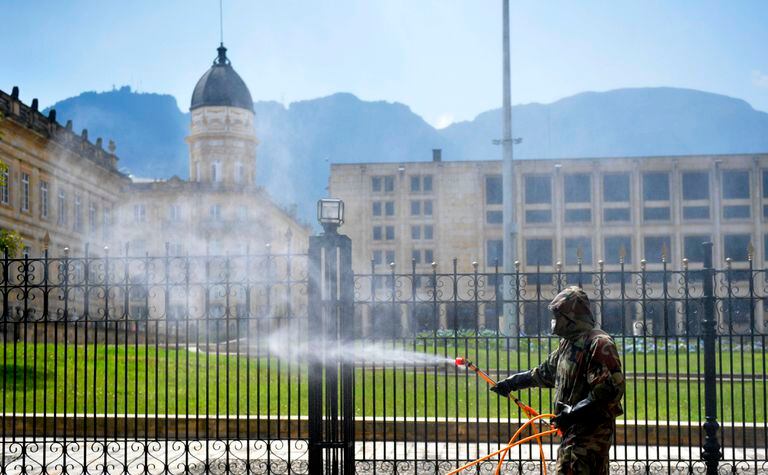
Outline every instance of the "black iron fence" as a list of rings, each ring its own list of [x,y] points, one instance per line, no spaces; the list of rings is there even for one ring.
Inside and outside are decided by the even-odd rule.
[[[1,473],[159,473],[164,472],[309,473],[310,432],[306,343],[314,302],[310,301],[308,255],[267,251],[239,256],[41,256],[2,260],[2,437]],[[447,362],[464,355],[496,378],[538,364],[558,343],[549,334],[548,302],[563,286],[580,284],[590,296],[598,322],[616,338],[627,377],[624,415],[618,420],[613,458],[614,469],[629,472],[697,473],[705,471],[705,457],[722,472],[768,470],[765,301],[768,296],[768,271],[747,264],[716,269],[699,265],[671,270],[668,265],[564,270],[558,267],[505,274],[497,267],[460,272],[457,260],[442,265],[372,272],[341,282],[354,286],[354,341],[345,343],[350,353],[367,355],[354,363],[354,415],[341,421],[353,444],[357,472],[446,473],[464,462],[499,448],[525,419],[516,407],[488,392],[486,384]],[[524,447],[512,452],[506,463],[510,471],[538,473],[539,451]],[[520,398],[545,412],[552,407],[549,390],[528,390]],[[377,348],[389,355],[405,350],[399,359],[375,358]],[[414,353],[431,355],[430,359],[407,360]],[[549,461],[554,460],[554,445],[545,449]]]

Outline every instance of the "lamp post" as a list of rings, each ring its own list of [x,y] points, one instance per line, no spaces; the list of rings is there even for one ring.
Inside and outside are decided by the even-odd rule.
[[[348,236],[338,234],[337,229],[344,223],[344,203],[337,199],[321,199],[317,205],[317,217],[325,232],[309,238],[309,274],[308,291],[309,299],[307,337],[316,355],[309,361],[308,390],[308,414],[309,446],[308,451],[309,475],[320,475],[326,473],[337,475],[354,475],[354,406],[353,363],[339,358],[343,345],[348,344],[354,338],[354,280],[351,264],[351,241]]]

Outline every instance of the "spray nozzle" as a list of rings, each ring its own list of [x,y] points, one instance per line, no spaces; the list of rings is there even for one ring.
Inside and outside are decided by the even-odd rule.
[[[467,362],[464,357],[457,357],[456,359],[455,357],[455,362],[456,366],[465,366]]]

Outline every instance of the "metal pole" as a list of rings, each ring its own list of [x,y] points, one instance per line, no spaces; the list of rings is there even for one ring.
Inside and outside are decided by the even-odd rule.
[[[310,342],[320,342],[319,353],[309,363],[308,408],[309,424],[308,471],[310,475],[330,474],[349,475],[354,474],[354,363],[339,358],[344,346],[351,343],[354,337],[354,279],[351,263],[351,240],[347,237],[327,230],[324,234],[310,237],[309,250],[310,277],[308,286],[309,306],[308,338]]]
[[[705,417],[706,421],[703,426],[705,433],[705,438],[702,453],[702,458],[705,462],[708,475],[716,475],[718,471],[718,464],[722,456],[718,436],[719,425],[717,421],[716,353],[716,325],[714,285],[716,276],[712,263],[712,242],[705,242],[704,247],[704,275],[703,285],[704,307],[704,319],[702,323],[704,336],[704,379],[705,401]]]
[[[515,194],[512,128],[510,71],[509,13],[509,0],[503,0],[503,130],[502,149],[503,153],[502,168],[503,200],[503,225],[504,229],[503,250],[503,266],[505,277],[504,291],[506,304],[504,310],[504,320],[503,329],[506,334],[514,336],[519,335],[519,327],[517,307],[514,300],[517,296],[513,294],[510,276],[514,271],[514,263],[516,258],[517,240],[517,229],[515,211]]]

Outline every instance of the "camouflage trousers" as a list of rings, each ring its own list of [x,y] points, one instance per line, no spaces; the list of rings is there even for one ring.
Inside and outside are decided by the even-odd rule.
[[[609,451],[612,444],[614,431],[614,424],[613,419],[588,428],[573,427],[566,433],[558,450],[558,455],[555,474],[560,475],[609,475]]]

